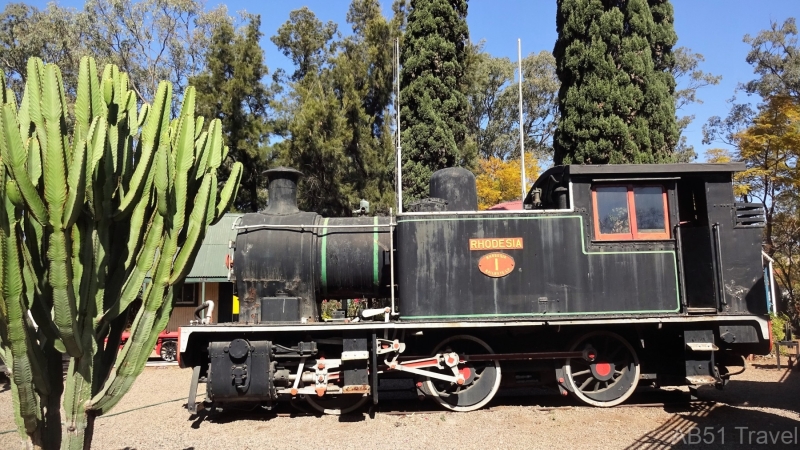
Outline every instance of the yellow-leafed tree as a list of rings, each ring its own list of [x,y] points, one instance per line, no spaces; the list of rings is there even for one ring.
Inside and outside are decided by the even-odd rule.
[[[486,159],[480,159],[477,180],[478,206],[479,210],[485,210],[498,203],[520,199],[521,191],[521,165],[519,159],[509,159],[505,160],[495,157],[490,157]],[[533,153],[526,152],[526,191],[539,174],[538,160],[534,157]]]
[[[747,169],[737,175],[736,195],[751,201],[757,201],[765,204],[766,224],[764,236],[765,250],[775,260],[776,276],[790,299],[793,316],[800,316],[800,306],[797,295],[800,289],[800,269],[796,262],[800,253],[800,227],[798,223],[798,197],[800,193],[800,169],[797,162],[800,157],[800,99],[787,95],[777,95],[770,98],[760,109],[759,113],[748,128],[734,135],[740,159],[747,164]]]

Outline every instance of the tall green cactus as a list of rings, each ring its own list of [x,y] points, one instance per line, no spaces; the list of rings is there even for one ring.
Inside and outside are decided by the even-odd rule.
[[[126,75],[110,64],[99,76],[93,59],[82,58],[71,134],[67,129],[67,107],[60,70],[33,57],[28,63],[26,88],[19,107],[0,74],[0,297],[0,353],[12,371],[14,408],[21,437],[34,447],[83,448],[89,444],[94,417],[108,411],[122,398],[141,371],[171,313],[173,290],[182,284],[195,258],[208,226],[218,221],[234,199],[242,171],[241,163],[234,163],[230,179],[219,189],[216,173],[226,154],[219,120],[213,120],[203,129],[204,119],[194,116],[194,89],[187,89],[179,116],[170,121],[171,85],[162,81],[152,104],[139,107]],[[131,305],[149,276],[129,338],[120,351],[119,345]],[[70,356],[66,380],[62,382],[62,352]],[[60,417],[59,402],[63,392],[64,418]]]

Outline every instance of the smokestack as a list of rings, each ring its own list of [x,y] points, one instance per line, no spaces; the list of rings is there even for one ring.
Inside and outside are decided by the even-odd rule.
[[[290,168],[284,167],[277,167],[263,172],[263,175],[267,176],[269,184],[268,188],[269,202],[267,208],[261,213],[271,215],[285,215],[294,214],[300,212],[297,206],[297,183],[303,172]]]

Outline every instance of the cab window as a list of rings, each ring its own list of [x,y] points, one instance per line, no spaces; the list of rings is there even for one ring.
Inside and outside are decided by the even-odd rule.
[[[594,228],[596,240],[661,240],[670,238],[668,223],[666,191],[662,185],[595,185],[592,189],[592,194],[594,213]]]

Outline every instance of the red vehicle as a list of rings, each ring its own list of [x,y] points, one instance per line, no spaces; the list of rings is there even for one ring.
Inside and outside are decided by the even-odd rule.
[[[163,330],[159,335],[151,357],[156,356],[168,362],[172,362],[176,360],[177,352],[177,347],[178,331],[168,332]],[[126,343],[130,335],[130,332],[126,331],[122,333],[120,344],[120,347]]]

